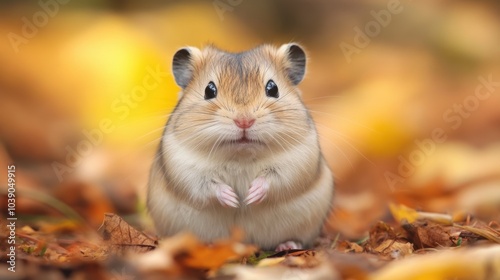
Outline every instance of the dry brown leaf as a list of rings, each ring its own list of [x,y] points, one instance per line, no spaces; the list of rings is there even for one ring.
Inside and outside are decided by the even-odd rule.
[[[108,257],[108,253],[105,246],[101,246],[97,244],[94,244],[86,242],[75,242],[67,247],[67,256],[68,260],[84,260],[103,261]]]
[[[376,225],[372,227],[369,234],[370,238],[369,238],[367,246],[371,248],[376,248],[386,240],[395,240],[397,236],[397,235],[393,228],[387,224],[381,221],[379,221]]]
[[[436,226],[417,227],[417,236],[419,242],[415,242],[415,244],[420,244],[419,248],[425,248],[446,247],[450,247],[454,245],[449,234],[448,230],[439,225],[434,225]]]
[[[337,250],[344,253],[360,253],[364,251],[363,247],[357,244],[357,243],[346,241],[340,241],[336,247],[336,251]]]
[[[446,247],[450,247],[455,245],[450,234],[450,228],[443,227],[442,225],[436,224],[429,222],[415,222],[417,223],[405,225],[407,226],[402,227],[408,232],[410,241],[414,244],[417,249],[427,248]]]
[[[398,259],[409,255],[413,253],[413,246],[411,243],[407,242],[401,242],[393,240],[386,240],[376,248],[372,251],[374,251],[380,254],[385,257],[389,257],[392,259]]]
[[[124,221],[122,218],[115,214],[110,213],[106,213],[103,223],[99,230],[102,236],[104,241],[109,248],[111,253],[118,254],[120,255],[130,251],[132,252],[143,253],[155,249],[158,244],[157,240],[152,238],[137,230]]]
[[[282,263],[284,265],[289,267],[308,268],[312,268],[318,266],[324,259],[323,253],[310,250],[305,250],[303,251],[295,252],[287,255]]]

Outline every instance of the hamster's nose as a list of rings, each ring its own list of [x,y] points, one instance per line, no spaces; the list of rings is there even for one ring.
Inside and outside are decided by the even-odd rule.
[[[245,129],[249,128],[254,124],[255,120],[256,119],[242,118],[236,118],[238,119],[234,119],[235,124],[240,128]]]

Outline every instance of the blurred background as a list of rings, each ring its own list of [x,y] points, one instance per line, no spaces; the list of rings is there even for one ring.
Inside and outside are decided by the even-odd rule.
[[[500,13],[499,1],[423,1],[393,0],[333,1],[277,0],[143,1],[119,0],[100,1],[43,0],[39,1],[0,1],[0,167],[0,186],[6,186],[6,166],[12,163],[16,165],[18,215],[25,220],[45,225],[80,215],[92,227],[98,228],[105,212],[115,212],[146,228],[152,228],[145,214],[144,201],[148,172],[164,125],[177,100],[179,90],[170,72],[172,54],[186,44],[198,47],[211,43],[229,51],[243,51],[264,43],[280,44],[294,41],[303,45],[309,54],[307,76],[300,86],[305,103],[311,110],[320,134],[322,149],[336,177],[335,209],[325,228],[329,234],[339,233],[348,238],[360,238],[377,220],[388,219],[388,203],[401,203],[419,210],[454,214],[469,213],[490,221],[500,220]],[[7,187],[2,187],[1,194],[5,196]],[[7,205],[2,203],[2,216]]]

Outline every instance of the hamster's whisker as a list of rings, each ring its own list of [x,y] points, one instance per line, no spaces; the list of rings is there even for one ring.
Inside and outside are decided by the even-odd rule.
[[[335,118],[347,121],[353,124],[358,126],[369,130],[373,132],[378,132],[378,131],[372,128],[366,126],[358,122],[345,118],[339,116],[331,113],[313,110],[308,110],[304,108],[296,108],[292,107],[291,109],[285,109],[291,106],[289,105],[284,105],[280,107],[279,107],[274,110],[269,111],[273,113],[279,112],[283,112],[288,110],[297,111],[302,111],[306,112],[308,111],[312,113],[313,114],[324,114],[329,116]]]
[[[202,141],[195,141],[199,139],[199,138],[203,138],[203,135],[201,134],[191,134],[186,137],[181,141],[179,141],[179,144],[184,144],[188,142],[197,142],[197,145],[201,145]],[[202,128],[201,130],[205,129],[206,128]]]
[[[353,169],[354,167],[354,166],[342,149],[335,143],[329,138],[324,135],[320,133],[317,135],[322,138],[326,140],[331,145],[341,153],[347,160],[350,164]],[[302,128],[301,128],[299,128],[306,131],[308,131]],[[360,151],[359,153],[363,156],[363,155]],[[368,160],[369,162],[373,164],[372,162]],[[296,128],[294,129],[300,129],[298,128]],[[346,141],[343,139],[342,139],[342,140]],[[353,148],[355,149],[354,146]]]
[[[216,98],[215,100],[205,100],[207,101],[211,104],[217,107],[217,109],[223,109],[227,111],[233,111],[232,105],[228,103],[228,101],[223,102],[219,99]],[[204,95],[199,94],[202,96],[203,100],[204,99]]]
[[[284,112],[291,111],[306,111],[298,108],[293,108],[291,109],[286,109],[276,110],[272,110],[269,112],[274,113]]]
[[[218,147],[218,145],[219,141],[225,138],[226,136],[226,135],[221,133],[213,145],[208,155],[207,160],[209,160],[213,151],[216,146]]]
[[[278,133],[276,134],[274,134],[289,146],[292,147],[293,147],[295,142],[295,144],[299,144],[302,143],[290,134],[289,133],[285,133],[283,134],[290,138],[288,139],[294,142],[293,144],[284,137]],[[308,148],[306,148],[310,151],[313,151]]]
[[[336,149],[344,156],[351,166],[353,169],[354,167],[354,166],[352,162],[348,157],[344,151],[335,143],[333,142],[327,137],[321,134],[319,134],[319,136],[325,139],[331,145]],[[298,127],[294,127],[293,129],[299,131],[306,132],[310,131],[307,129]],[[359,151],[356,151],[363,157],[372,164],[375,164],[372,162],[368,159]],[[275,141],[277,141],[275,137],[274,137],[267,132]],[[272,123],[275,121],[267,121],[269,122],[264,122],[267,123]],[[294,138],[295,141],[299,141],[298,140]],[[353,147],[351,148],[355,149],[357,148]],[[341,139],[345,141],[347,140],[343,139]],[[282,140],[286,142],[288,141]],[[345,142],[349,144],[351,143]]]
[[[274,104],[281,100],[289,94],[293,92],[292,90],[288,90],[290,91],[286,91],[283,95],[278,96],[280,97],[278,98],[271,103],[264,107],[263,108],[263,109],[267,109]]]
[[[185,110],[184,111],[172,112],[172,113],[153,116],[148,117],[139,119],[139,120],[132,122],[128,122],[122,125],[119,125],[118,128],[128,128],[132,126],[139,125],[152,122],[158,122],[159,119],[165,119],[165,121],[170,117],[178,115],[186,114],[203,115],[213,116],[213,113],[198,112],[194,112]]]
[[[223,105],[225,104],[218,104],[212,100],[205,100],[208,102],[213,105],[217,107],[217,109],[221,109],[223,108],[227,110],[229,108]],[[201,97],[201,99],[205,99],[203,94],[197,90],[193,90],[197,95]]]
[[[224,141],[220,141],[218,145],[217,144],[216,149],[220,148],[219,147],[223,142]],[[225,138],[229,136],[227,133],[223,133],[224,138]]]
[[[199,134],[195,137],[191,139],[196,142],[197,142],[196,145],[193,146],[193,149],[197,149],[202,146],[203,142],[202,140],[204,140],[203,138],[206,138],[201,134]],[[198,139],[202,138],[201,140]]]
[[[367,161],[371,164],[375,166],[376,164],[367,157],[359,150],[347,140],[343,138],[341,134],[336,134],[336,135],[341,137],[337,138],[343,141],[357,153]],[[319,135],[325,139],[342,153],[347,160],[350,161],[347,157],[347,156],[342,149],[341,149],[329,138],[325,136],[320,133]],[[337,133],[334,131],[330,132],[333,133]]]
[[[279,98],[272,100],[272,102],[266,106],[261,106],[264,108],[262,109],[267,109],[274,104],[279,101],[284,97],[293,91],[290,91],[292,90],[285,92],[284,94],[279,96]],[[267,101],[271,100],[269,97],[264,103],[264,104],[268,102]]]
[[[307,168],[302,164],[294,163],[293,165],[297,166],[300,170],[301,169],[307,173]],[[275,135],[281,139],[281,140],[285,142],[289,145],[292,146],[285,138],[278,134]],[[308,166],[311,167],[310,163],[308,163]]]
[[[156,120],[166,118],[174,113],[172,112],[168,113],[154,114],[144,116],[140,119],[143,120],[151,120],[149,119]]]
[[[183,124],[180,126],[179,126],[172,131],[177,132],[182,132],[189,129],[196,128],[206,125],[216,125],[220,123],[214,120],[193,120],[188,124]]]
[[[302,142],[295,137],[290,133],[285,133],[286,136],[290,138],[291,138],[291,140],[295,141],[296,144],[301,144]],[[313,151],[310,147],[306,147],[306,148],[309,152],[313,153]],[[289,142],[284,139],[285,138],[280,136],[280,138],[281,138],[291,145],[293,145],[289,143]],[[310,165],[310,163],[307,164]],[[298,132],[297,134],[299,134]]]
[[[285,148],[278,139],[277,139],[270,133],[267,134],[272,138],[274,142],[278,144],[280,147],[281,145],[281,147],[286,154],[287,150],[286,148],[285,150]]]
[[[358,142],[354,139],[345,134],[331,128],[324,124],[317,122],[316,125],[319,126],[324,129],[328,130],[328,132],[333,134],[336,136],[341,137],[353,142],[354,143],[359,145],[359,142]]]
[[[371,164],[375,166],[376,164],[372,161],[365,155],[352,144],[348,141],[350,138],[340,132],[334,130],[320,123],[316,123],[316,125],[321,127],[327,129],[329,133],[332,133],[338,136],[338,139],[342,140],[344,142],[354,150],[367,161]],[[338,148],[338,146],[331,141],[331,139],[320,133],[319,132],[319,136],[324,138],[325,139],[337,148],[340,152],[346,156],[342,149]],[[296,127],[292,129],[307,132],[308,132],[308,130],[304,128]],[[347,138],[348,140],[344,139],[343,137]],[[355,141],[351,139],[351,141],[355,142]]]
[[[203,144],[206,137],[207,136],[201,133],[193,133],[195,134],[188,135],[184,135],[178,138],[184,138],[183,140],[178,143],[182,145],[190,142],[194,144],[195,144],[196,148],[201,146]],[[197,130],[200,131],[208,129],[212,127],[205,127]]]
[[[270,151],[272,156],[274,157],[274,154],[272,148],[268,145],[267,141],[262,141],[266,139],[261,139],[261,137],[257,137],[257,139],[265,144],[266,146]],[[271,137],[273,136],[271,135],[270,134],[270,133],[266,131],[262,132],[270,136]]]
[[[345,98],[348,96],[346,95],[326,95],[322,96],[318,96],[310,98],[304,99],[302,100],[305,102],[309,104],[309,101],[313,101],[326,99],[331,98]]]
[[[141,149],[145,149],[149,146],[155,143],[159,142],[159,139],[161,142],[161,140],[163,136],[163,135],[159,137],[151,141],[150,141],[142,146]]]
[[[328,142],[336,149],[340,152],[349,163],[352,169],[353,167],[354,169],[354,164],[352,162],[346,154],[338,145],[333,142],[328,138],[325,138],[327,142]],[[322,137],[321,134],[320,137]]]
[[[208,124],[204,125],[200,125],[194,127],[196,127],[196,133],[192,133],[188,134],[186,138],[182,141],[179,143],[184,143],[191,140],[194,136],[200,137],[204,136],[201,132],[205,130],[207,130],[217,126],[217,124]],[[187,130],[191,130],[194,128],[192,127],[188,127],[181,130],[177,130],[172,133],[178,134],[182,134]],[[182,137],[185,137],[187,135],[182,135]]]
[[[322,114],[330,116],[334,118],[335,118],[350,122],[351,123],[360,127],[365,128],[373,132],[378,132],[378,131],[374,129],[364,125],[358,122],[345,118],[326,112],[312,110],[308,110],[312,113]]]
[[[164,130],[166,128],[163,126],[161,127],[157,127],[159,128],[154,129],[143,135],[135,138],[137,139],[135,140],[139,140],[144,138],[150,135],[155,133],[160,130]]]

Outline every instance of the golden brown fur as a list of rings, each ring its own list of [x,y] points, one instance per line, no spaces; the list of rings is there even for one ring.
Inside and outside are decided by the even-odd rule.
[[[330,209],[333,190],[333,179],[320,151],[315,126],[301,99],[297,86],[304,76],[305,68],[305,54],[297,44],[287,44],[280,48],[264,45],[246,52],[234,54],[221,51],[213,47],[207,47],[201,50],[192,47],[179,50],[174,57],[174,75],[183,92],[178,104],[168,122],[151,172],[148,195],[148,208],[161,235],[171,235],[181,231],[191,231],[206,241],[228,236],[232,227],[240,227],[245,231],[247,240],[265,248],[275,247],[280,243],[291,240],[309,245],[319,233],[322,224]],[[266,96],[266,83],[273,79],[279,90],[279,98]],[[206,100],[203,92],[209,82],[213,82],[217,88],[217,98]],[[236,119],[255,119],[254,125],[247,129],[240,129],[235,124]],[[261,202],[244,203],[251,195],[252,190],[262,191]],[[227,192],[238,199],[238,206],[227,207]],[[240,142],[246,137],[251,142]]]

